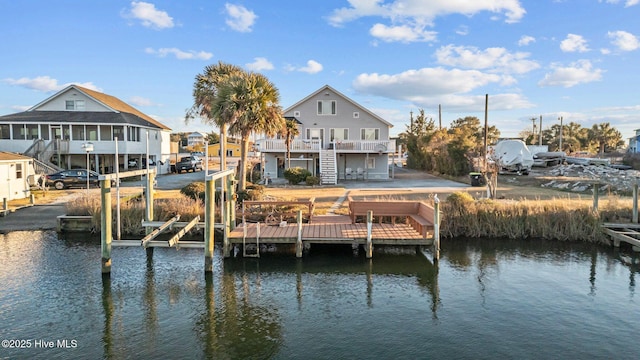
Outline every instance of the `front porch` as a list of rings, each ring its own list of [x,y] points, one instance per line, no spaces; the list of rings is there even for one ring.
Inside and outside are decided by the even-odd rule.
[[[394,153],[395,149],[395,140],[341,140],[329,142],[325,144],[321,139],[294,139],[289,146],[292,153],[305,153],[314,152],[318,153],[322,150],[334,150],[338,153]],[[279,153],[286,152],[286,144],[284,139],[264,139],[256,141],[256,147],[258,151],[265,153]]]

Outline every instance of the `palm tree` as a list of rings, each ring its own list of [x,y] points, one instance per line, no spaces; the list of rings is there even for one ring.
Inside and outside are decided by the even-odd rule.
[[[279,93],[276,87],[263,75],[255,73],[243,73],[229,77],[221,87],[213,106],[223,114],[234,119],[229,128],[229,133],[241,136],[241,160],[238,175],[239,180],[238,191],[243,191],[246,187],[246,177],[245,177],[250,135],[254,132],[263,133],[268,136],[272,136],[285,126],[281,108],[279,104]]]
[[[246,73],[243,69],[235,65],[219,62],[218,64],[206,66],[202,74],[196,75],[193,92],[194,103],[185,116],[185,123],[196,117],[200,117],[205,123],[217,126],[220,131],[220,152],[221,170],[226,169],[226,147],[227,139],[226,135],[228,127],[235,121],[234,114],[226,112],[221,109],[216,109],[213,105],[222,85],[228,81],[230,77]]]
[[[603,154],[608,146],[615,149],[625,143],[624,142],[620,133],[617,129],[611,127],[610,123],[602,123],[593,125],[590,132],[590,137],[594,143],[598,145],[599,149],[599,153]]]
[[[291,160],[290,149],[291,143],[295,137],[300,134],[297,121],[293,119],[286,119],[284,127],[280,129],[280,135],[284,137],[286,148],[287,157],[288,163],[288,168],[291,168],[290,158]]]

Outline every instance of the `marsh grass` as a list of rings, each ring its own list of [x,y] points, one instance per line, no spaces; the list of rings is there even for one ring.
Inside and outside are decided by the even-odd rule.
[[[199,200],[194,200],[184,196],[175,196],[177,197],[156,199],[154,202],[154,220],[159,221],[164,221],[168,220],[177,214],[181,215],[179,220],[187,222],[199,215],[201,220],[204,219],[204,208],[203,203]],[[133,200],[127,201],[122,201],[120,206],[121,230],[123,234],[139,235],[144,233],[144,229],[141,224],[144,218],[145,212],[145,203],[144,198],[134,198]],[[87,215],[92,217],[91,230],[94,234],[100,232],[101,224],[101,202],[99,196],[78,197],[66,204],[66,211],[67,215]],[[112,199],[112,231],[116,232],[116,204],[114,199]],[[216,208],[216,217],[218,216],[218,212]]]
[[[446,237],[473,237],[477,238],[542,239],[569,241],[581,241],[601,243],[608,243],[608,237],[603,232],[601,226],[603,222],[620,220],[632,212],[628,201],[623,201],[616,197],[610,197],[599,205],[599,211],[593,211],[592,201],[563,198],[557,198],[546,200],[491,200],[483,199],[477,200],[467,193],[452,193],[441,206],[441,234]]]

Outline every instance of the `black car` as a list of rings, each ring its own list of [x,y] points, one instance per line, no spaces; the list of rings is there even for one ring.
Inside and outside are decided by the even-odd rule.
[[[73,169],[71,170],[64,170],[53,174],[45,175],[45,186],[52,186],[56,189],[60,190],[71,187],[87,187],[87,170],[83,169]],[[90,186],[100,186],[99,180],[98,178],[99,174],[93,171],[89,171],[89,182]]]

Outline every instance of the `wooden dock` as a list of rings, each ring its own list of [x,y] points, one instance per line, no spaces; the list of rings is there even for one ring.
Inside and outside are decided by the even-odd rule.
[[[602,225],[604,230],[613,240],[614,247],[619,247],[621,242],[627,243],[631,245],[633,250],[640,253],[640,224],[634,223],[606,223]]]
[[[368,237],[367,223],[351,223],[349,216],[332,216],[324,218],[320,216],[314,216],[310,223],[301,224],[300,240],[305,244],[305,248],[312,244],[350,244],[365,245]],[[233,244],[255,243],[266,244],[295,244],[299,239],[298,233],[299,225],[294,223],[288,223],[283,226],[276,225],[270,226],[260,223],[245,223],[238,226],[228,234],[229,241]],[[375,223],[371,225],[371,242],[375,245],[422,246],[433,246],[433,232],[424,237],[409,224],[394,223],[396,224]]]

